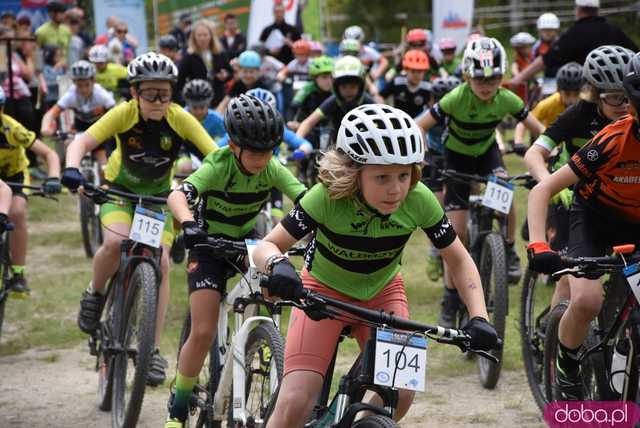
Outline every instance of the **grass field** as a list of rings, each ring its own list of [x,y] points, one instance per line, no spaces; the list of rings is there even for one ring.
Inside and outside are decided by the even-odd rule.
[[[10,300],[7,307],[5,326],[0,344],[0,355],[14,354],[35,347],[62,348],[74,346],[84,341],[85,337],[75,325],[80,295],[91,278],[91,261],[85,257],[81,245],[76,197],[69,195],[61,195],[59,202],[34,198],[30,199],[29,224],[29,253],[27,267],[27,275],[33,292],[30,299],[22,301]],[[427,239],[421,231],[410,238],[403,260],[403,272],[406,284],[412,318],[433,324],[437,319],[442,288],[441,283],[430,282],[425,276],[425,256],[427,252]],[[180,328],[187,306],[186,280],[183,266],[173,266],[171,273],[171,302],[167,317],[167,326],[160,347],[169,358],[175,354]],[[475,365],[461,358],[457,349],[434,344],[429,352],[429,366],[432,373],[454,376],[475,373]],[[510,290],[510,307],[504,354],[504,370],[522,370],[517,323],[520,286],[512,286]],[[520,225],[526,209],[526,191],[518,187],[515,198]],[[510,172],[515,174],[524,170],[521,160],[509,155],[506,160]],[[342,352],[355,355],[358,346],[352,341],[348,341],[343,345]],[[523,243],[518,241],[518,249],[524,264],[526,260]]]

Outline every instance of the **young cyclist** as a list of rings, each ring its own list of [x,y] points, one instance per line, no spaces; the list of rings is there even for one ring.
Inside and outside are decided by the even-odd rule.
[[[227,105],[230,99],[244,93],[248,90],[254,88],[259,88],[268,89],[268,84],[261,75],[261,57],[257,52],[249,50],[241,53],[238,58],[238,67],[239,65],[238,79],[232,85],[228,93],[219,104],[216,110],[221,114],[225,113]]]
[[[536,40],[531,34],[524,32],[520,32],[511,37],[510,43],[514,51],[514,59],[511,65],[511,75],[517,75],[529,65],[533,59],[532,53],[531,49]],[[529,87],[528,83],[523,83],[513,90],[527,105],[529,101]]]
[[[400,269],[403,248],[413,231],[421,228],[440,250],[445,260],[457,267],[455,274],[462,295],[469,308],[471,320],[463,329],[469,333],[475,346],[481,349],[493,349],[497,340],[495,329],[488,321],[479,274],[473,261],[451,227],[438,201],[428,188],[419,182],[424,151],[422,132],[405,112],[385,105],[363,105],[348,112],[341,124],[336,148],[328,152],[321,160],[320,169],[321,182],[308,191],[279,225],[263,240],[254,253],[254,259],[259,269],[271,275],[269,294],[286,299],[298,299],[303,287],[366,308],[385,311],[409,319],[408,304]],[[294,309],[287,335],[283,378],[274,412],[267,427],[303,427],[315,404],[340,334],[345,326],[352,325],[352,332],[362,349],[370,333],[370,327],[359,323],[329,319],[314,321],[299,309]],[[283,255],[297,240],[314,231],[301,279],[289,260]],[[414,394],[410,391],[400,390],[395,416],[398,420],[408,412]]]
[[[511,91],[500,87],[506,68],[506,54],[501,44],[494,38],[481,37],[468,43],[463,60],[463,72],[467,81],[449,93],[424,114],[416,120],[425,131],[449,118],[445,143],[445,167],[459,172],[484,175],[492,174],[503,175],[507,174],[495,136],[495,128],[506,115],[511,115],[519,121],[523,121],[529,130],[540,133],[545,129],[529,112],[523,101]],[[466,243],[470,185],[447,179],[445,185],[444,206],[458,235]],[[516,218],[513,205],[508,217],[507,237],[507,257],[508,275],[510,282],[517,282],[521,275],[519,258],[514,248]],[[448,272],[441,316],[439,324],[453,326],[459,305],[459,298],[455,289],[451,272]]]
[[[235,270],[226,259],[212,257],[208,251],[195,248],[197,244],[205,243],[208,236],[224,237],[228,239],[240,240],[251,236],[259,211],[269,196],[268,189],[275,187],[296,202],[303,195],[306,189],[273,155],[273,150],[283,138],[283,120],[276,109],[254,97],[247,95],[241,95],[230,101],[225,117],[225,126],[229,135],[229,146],[207,156],[202,166],[182,183],[169,197],[169,205],[177,221],[183,226],[186,247],[190,249],[187,270],[191,320],[190,336],[180,351],[175,393],[170,402],[169,417],[164,428],[182,428],[188,414],[190,397],[205,358],[215,337],[219,303],[225,292],[226,281],[236,273],[238,269],[245,270],[244,262],[237,262]]]
[[[357,56],[365,67],[366,73],[374,83],[378,81],[378,79],[384,75],[389,65],[388,60],[375,49],[365,44],[365,34],[361,27],[357,26],[351,26],[346,28],[343,34],[343,40],[353,39],[359,42],[360,46]]]
[[[181,54],[179,48],[177,39],[171,34],[167,34],[159,38],[158,45],[159,53],[164,55],[171,59],[174,63],[178,63],[181,58]]]
[[[109,61],[109,51],[106,45],[94,45],[89,51],[88,57],[90,62],[93,63],[96,69],[95,78],[96,83],[100,84],[103,88],[112,93],[114,97],[117,101],[124,97],[129,88],[127,71],[126,67]]]
[[[105,178],[109,186],[144,195],[163,195],[169,192],[173,175],[173,166],[183,144],[192,144],[203,156],[217,149],[214,142],[196,119],[178,105],[171,102],[173,86],[177,80],[177,68],[170,59],[162,55],[151,52],[137,57],[128,65],[128,74],[133,94],[132,100],[118,105],[102,117],[85,132],[77,136],[67,149],[67,164],[63,176],[63,184],[74,191],[85,182],[78,168],[84,154],[93,150],[110,138],[115,137],[117,147],[110,156],[105,169]],[[102,205],[100,215],[103,228],[103,243],[93,258],[93,277],[89,287],[83,294],[78,317],[78,325],[83,332],[90,334],[98,327],[100,317],[105,301],[104,295],[107,281],[114,275],[118,268],[121,241],[128,236],[135,206],[128,203],[107,203]],[[155,333],[155,342],[158,347],[169,298],[169,250],[173,240],[173,222],[171,216],[166,217],[162,239],[161,277]],[[150,385],[158,385],[164,381],[167,364],[156,348],[152,358],[147,380]]]
[[[539,38],[535,43],[532,49],[533,56],[536,57],[545,55],[550,49],[552,44],[558,37],[560,26],[560,21],[556,14],[550,13],[544,13],[538,17],[536,25]]]
[[[443,77],[450,76],[458,76],[461,72],[460,67],[461,59],[456,55],[457,43],[453,38],[444,37],[438,43],[438,47],[442,55],[442,59],[440,63],[440,72]]]
[[[579,99],[581,89],[584,83],[583,72],[583,66],[577,63],[573,62],[566,64],[559,69],[556,76],[557,92],[539,102],[531,113],[547,128],[568,108],[577,103]],[[525,137],[525,127],[521,122],[516,125],[514,136],[514,142],[516,146],[522,145]],[[538,135],[532,135],[531,141],[537,139]]]
[[[333,80],[332,73],[334,65],[333,58],[326,56],[321,56],[311,60],[309,67],[309,75],[312,80],[305,85],[295,96],[291,106],[293,120],[287,125],[294,130],[297,130],[299,123],[307,117],[327,99],[332,94]]]
[[[610,68],[610,75],[615,74],[623,83],[624,95],[629,101],[629,115],[607,126],[572,156],[568,163],[553,174],[544,178],[529,194],[528,213],[531,242],[528,247],[531,268],[542,273],[554,273],[562,268],[558,253],[550,249],[545,237],[545,224],[547,207],[552,196],[570,186],[574,186],[575,196],[571,207],[569,245],[569,257],[593,257],[604,256],[612,246],[631,243],[638,245],[640,241],[640,193],[638,183],[638,169],[640,140],[639,125],[640,97],[640,54],[634,54],[624,74]],[[577,278],[569,276],[571,298],[567,311],[563,314],[558,333],[559,347],[556,365],[556,386],[561,400],[584,400],[580,365],[577,355],[586,336],[591,322],[599,312],[603,301],[602,281],[598,278]]]
[[[606,126],[627,114],[627,104],[622,89],[624,68],[634,54],[630,50],[616,46],[604,46],[591,51],[584,63],[584,75],[587,83],[584,93],[584,98],[561,114],[556,121],[551,124],[526,152],[524,160],[531,175],[539,182],[566,164],[568,158],[572,156],[589,140]],[[573,198],[573,190],[567,187],[555,195],[549,208],[547,220],[547,232],[551,246],[556,252],[566,248],[570,232],[569,223],[570,209]],[[569,298],[569,279],[565,276],[557,284],[551,304],[554,305],[564,298]]]
[[[327,118],[333,127],[333,141],[334,141],[342,119],[347,112],[356,107],[363,104],[370,104],[375,101],[365,93],[365,88],[364,67],[358,58],[351,56],[344,56],[335,62],[333,73],[333,95],[325,100],[318,108],[301,123],[297,131],[297,135],[304,138],[322,119]]]
[[[424,51],[429,58],[430,68],[426,74],[427,80],[440,76],[439,65],[437,61],[432,57],[431,52],[432,45],[429,39],[428,32],[420,28],[415,28],[408,31],[405,37],[405,42],[400,50],[396,54],[397,56],[396,65],[393,73],[387,73],[387,80],[390,80],[394,75],[402,72],[402,59],[407,50],[418,49]]]
[[[290,75],[294,82],[300,81],[304,82],[309,80],[309,74],[310,56],[311,50],[309,42],[301,39],[293,43],[292,50],[295,58],[290,62],[281,70],[277,73],[277,80],[280,82],[284,82]]]
[[[46,159],[48,170],[48,176],[43,184],[43,191],[47,193],[59,193],[61,189],[60,178],[60,161],[56,152],[51,149],[37,138],[35,133],[27,129],[13,118],[3,112],[6,99],[4,91],[0,86],[0,180],[13,183],[28,184],[30,180],[28,167],[29,163],[26,153],[27,149]],[[10,222],[14,224],[14,229],[9,236],[12,262],[9,287],[14,297],[24,298],[28,296],[30,292],[25,275],[28,231],[27,224],[27,194],[20,188],[14,190],[10,205],[10,209],[6,210],[6,201],[11,192],[7,193],[4,182],[0,189],[0,222],[6,224],[6,214]]]
[[[429,69],[430,64],[427,56],[422,50],[410,50],[404,55],[403,62],[403,69],[406,74],[397,76],[391,81],[387,83],[380,93],[381,97],[385,97],[393,96],[393,106],[403,111],[413,118],[417,117],[427,107],[431,97],[431,86],[428,82],[424,81],[425,72]]]

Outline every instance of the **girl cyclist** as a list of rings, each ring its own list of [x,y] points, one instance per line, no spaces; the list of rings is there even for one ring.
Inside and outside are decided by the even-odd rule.
[[[283,298],[296,298],[303,286],[330,296],[366,307],[392,312],[401,317],[408,318],[408,305],[400,269],[400,262],[405,244],[413,231],[421,227],[441,252],[444,259],[457,267],[455,278],[463,298],[468,305],[472,319],[464,328],[473,338],[474,345],[481,349],[491,349],[497,342],[496,330],[489,324],[479,275],[474,263],[455,233],[433,193],[419,181],[421,176],[420,167],[424,154],[424,145],[421,131],[406,113],[385,105],[368,104],[358,107],[347,113],[341,123],[336,148],[326,154],[320,162],[320,183],[309,190],[292,210],[259,245],[254,256],[258,268],[271,274],[270,293]],[[345,323],[337,320],[312,321],[303,311],[293,309],[286,342],[284,375],[275,409],[267,427],[302,427],[317,400],[329,362]],[[306,255],[306,263],[300,279],[291,263],[282,254],[298,240],[313,230],[314,238]],[[411,404],[413,392],[401,390],[396,417],[402,418]],[[353,324],[353,332],[362,348],[369,335],[368,326]]]

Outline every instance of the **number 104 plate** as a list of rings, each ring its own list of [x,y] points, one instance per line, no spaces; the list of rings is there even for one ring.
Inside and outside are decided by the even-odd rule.
[[[379,328],[376,332],[376,344],[374,374],[374,383],[378,385],[424,392],[425,386],[427,355],[427,339],[420,335],[413,335],[397,330]]]

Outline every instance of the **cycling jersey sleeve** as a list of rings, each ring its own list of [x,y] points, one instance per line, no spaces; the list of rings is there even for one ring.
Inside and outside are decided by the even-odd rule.
[[[571,157],[567,163],[576,175],[581,178],[589,179],[602,168],[607,166],[608,162],[618,154],[620,147],[616,140],[624,133],[612,131],[606,127],[601,131],[591,140],[583,146]]]
[[[578,109],[574,106],[572,106],[560,115],[544,132],[534,143],[535,144],[540,146],[551,152],[556,146],[570,139],[572,131],[575,126],[575,121],[580,122],[579,113]]]
[[[138,112],[138,108],[130,108],[129,103],[135,103],[135,99],[126,103],[122,103],[106,112],[103,116],[87,129],[86,132],[90,135],[100,144],[119,133],[124,132],[123,126],[127,126],[132,123],[136,123]],[[131,115],[137,116],[132,119]]]
[[[94,86],[94,95],[96,99],[96,103],[100,106],[104,107],[108,109],[112,108],[115,104],[115,100],[113,94],[105,89],[99,84],[95,83]]]
[[[295,107],[302,105],[307,97],[314,91],[315,87],[315,82],[307,82],[295,95],[292,102],[292,106]]]
[[[295,206],[283,219],[281,223],[288,233],[297,239],[300,239],[316,228],[318,224],[323,224],[325,219],[326,212],[331,210],[331,201],[323,184],[317,184],[309,190],[308,190]]]
[[[428,237],[432,242],[435,248],[440,249],[446,248],[454,241],[457,236],[447,216],[443,213],[441,218],[437,223],[430,227],[423,228]]]
[[[300,204],[296,204],[292,210],[283,218],[280,224],[284,227],[287,232],[297,240],[301,239],[317,227],[317,223],[315,221],[304,209]]]
[[[331,117],[335,112],[338,106],[335,96],[332,95],[323,102],[316,110],[318,112],[324,117]]]
[[[299,149],[302,145],[306,144],[311,145],[311,143],[307,140],[305,138],[299,137],[294,132],[287,128],[285,128],[284,131],[283,140],[288,147],[293,150]]]
[[[411,212],[415,212],[417,225],[423,229],[436,248],[440,249],[448,246],[455,240],[456,235],[454,230],[435,195],[423,183],[419,182],[413,190],[407,195],[406,205],[413,207]]]
[[[60,109],[65,110],[73,108],[76,104],[76,99],[75,86],[71,86],[63,96],[56,103]]]
[[[180,106],[175,105],[170,107],[167,113],[167,116],[170,122],[174,123],[176,127],[175,131],[183,138],[190,142],[204,157],[218,148],[212,138],[194,116],[189,113],[184,111]]]
[[[36,139],[36,134],[29,130],[16,120],[4,113],[1,118],[4,123],[0,123],[4,128],[3,132],[8,132],[8,138],[11,143],[25,148],[26,149],[30,148]],[[0,130],[0,136],[2,133]]]
[[[505,91],[505,95],[504,100],[506,102],[506,106],[507,112],[513,116],[516,120],[521,121],[525,120],[529,113],[529,111],[524,102],[520,97],[511,91],[506,89],[501,88],[500,91]]]
[[[307,189],[303,184],[298,181],[288,168],[282,165],[276,157],[271,158],[270,165],[273,169],[273,186],[287,196],[291,201],[297,202]]]
[[[448,93],[441,99],[430,108],[430,113],[439,124],[444,125],[446,118],[450,115],[454,108],[458,99],[457,95],[459,92],[457,89]]]
[[[224,133],[226,134],[216,143],[219,148],[229,145],[228,144],[229,139],[228,134]]]

